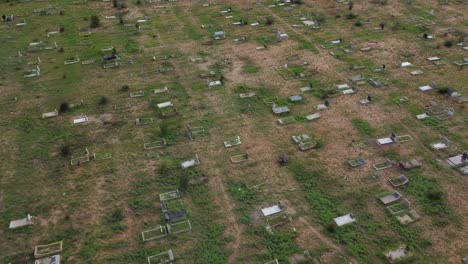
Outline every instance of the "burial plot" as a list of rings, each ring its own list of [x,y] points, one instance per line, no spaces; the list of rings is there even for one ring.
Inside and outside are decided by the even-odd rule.
[[[166,237],[168,235],[167,232],[166,227],[162,225],[160,225],[155,228],[141,232],[142,238],[144,242],[158,239]]]
[[[393,162],[387,159],[387,160],[380,162],[376,163],[372,165],[374,169],[378,171],[381,170],[387,169],[392,167],[393,166]]]
[[[174,255],[172,249],[169,249],[169,250],[158,254],[147,257],[148,264],[162,264],[171,263],[174,261],[175,261]]]
[[[14,229],[30,225],[34,224],[33,223],[32,219],[34,218],[29,214],[26,214],[28,215],[24,218],[16,220],[10,221],[9,225],[9,229]]]
[[[384,205],[388,205],[392,204],[397,201],[401,199],[404,196],[397,191],[395,191],[391,193],[385,193],[381,194],[378,198]]]
[[[409,250],[409,248],[405,245],[401,245],[400,247],[394,250],[384,253],[385,256],[390,263],[395,263],[400,262],[406,259],[411,257],[413,255]]]
[[[227,148],[233,147],[241,144],[242,143],[239,136],[235,137],[237,138],[231,140],[225,141],[224,142],[224,146]]]
[[[241,163],[246,161],[249,160],[249,155],[248,153],[244,153],[246,154],[242,154],[233,156],[230,157],[230,161],[234,164]]]
[[[397,187],[405,185],[409,182],[409,180],[405,175],[401,175],[396,177],[390,178],[388,179],[391,184],[395,187]]]
[[[356,220],[353,215],[353,214],[350,213],[339,217],[334,218],[334,221],[337,226],[341,226],[346,225],[351,223],[356,222]]]
[[[350,159],[346,162],[353,168],[364,165],[365,163],[366,165],[366,160],[362,158],[353,158],[355,159]]]
[[[184,169],[200,165],[200,161],[198,156],[196,153],[195,156],[193,159],[189,160],[187,160],[181,163],[181,167]]]
[[[62,252],[63,248],[63,243],[62,241],[58,241],[50,244],[43,245],[39,245],[35,246],[34,255],[37,258],[39,258],[52,255],[58,253]]]

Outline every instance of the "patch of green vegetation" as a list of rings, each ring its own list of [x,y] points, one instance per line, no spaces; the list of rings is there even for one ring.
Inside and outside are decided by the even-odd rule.
[[[195,26],[191,24],[187,24],[184,26],[184,30],[188,37],[193,40],[199,40],[203,38],[203,34],[199,32]]]
[[[368,136],[372,135],[375,131],[375,129],[371,127],[369,123],[362,119],[356,118],[352,120],[352,122],[353,126],[358,130],[360,134],[364,135],[368,135]]]
[[[135,53],[139,51],[138,44],[135,40],[129,39],[131,40],[127,40],[125,44],[125,48],[128,53]]]
[[[246,185],[242,183],[237,183],[232,181],[228,183],[228,189],[234,199],[239,202],[250,203],[254,199],[255,195],[255,191],[251,190],[248,189]]]
[[[254,74],[258,72],[259,71],[259,67],[254,64],[251,62],[247,63],[246,63],[243,68],[244,72],[248,73],[249,74]]]
[[[104,216],[104,224],[112,230],[112,231],[117,232],[122,232],[126,230],[127,226],[120,222],[124,219],[122,211],[120,208],[114,208]]]
[[[273,258],[277,258],[281,262],[288,263],[288,256],[293,254],[302,252],[302,250],[295,244],[294,240],[297,235],[297,233],[276,231],[272,233],[267,232],[265,228],[260,228],[255,231],[261,237],[267,248],[272,259]]]
[[[218,210],[215,206],[209,194],[210,193],[206,186],[202,185],[196,185],[189,189],[189,194],[194,205],[200,213],[193,215],[194,222],[198,223],[199,228],[194,228],[194,232],[199,232],[197,236],[199,240],[194,249],[192,250],[193,262],[202,264],[207,263],[213,263],[217,264],[226,263],[228,255],[225,249],[225,247],[228,242],[228,238],[224,237],[224,231],[225,227],[215,221],[218,217]]]
[[[451,217],[452,211],[448,206],[446,199],[446,196],[442,189],[435,179],[428,178],[427,176],[423,176],[418,174],[412,174],[410,177],[411,182],[406,190],[409,194],[416,196],[418,199],[418,203],[422,205],[425,213],[436,216],[443,217]]]
[[[273,36],[256,36],[254,39],[258,44],[263,45],[272,45],[277,43],[277,39]]]

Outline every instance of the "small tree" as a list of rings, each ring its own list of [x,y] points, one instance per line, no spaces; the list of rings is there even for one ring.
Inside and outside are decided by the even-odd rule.
[[[62,147],[60,151],[61,156],[64,157],[68,157],[70,154],[70,147],[67,145],[66,145]]]
[[[266,24],[269,25],[273,25],[274,23],[274,18],[272,17],[267,17],[266,20]]]
[[[98,28],[100,25],[100,20],[98,16],[97,15],[94,15],[92,16],[91,17],[90,27],[92,28]]]
[[[119,91],[124,92],[130,91],[129,90],[129,86],[128,85],[124,85],[120,87]]]
[[[162,123],[161,121],[160,128],[160,137],[166,137],[169,133],[169,126],[167,122],[163,121]]]
[[[70,109],[69,104],[68,102],[65,102],[61,103],[59,107],[59,111],[60,113],[64,113],[68,111]]]
[[[189,178],[187,173],[182,173],[179,177],[179,190],[183,192],[187,190],[189,185]]]
[[[99,105],[106,105],[108,102],[109,101],[107,97],[103,96],[101,96],[98,102]]]

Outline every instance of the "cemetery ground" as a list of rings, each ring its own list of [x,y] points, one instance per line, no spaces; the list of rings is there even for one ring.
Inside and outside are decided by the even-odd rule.
[[[0,1],[0,11],[14,20],[0,24],[0,138],[0,263],[31,263],[40,256],[34,253],[35,246],[61,241],[63,247],[56,252],[65,263],[161,263],[174,257],[176,263],[389,263],[388,252],[404,248],[403,263],[459,263],[468,253],[467,160],[454,164],[446,160],[468,151],[466,98],[468,94],[467,54],[468,42],[467,4],[454,0],[445,5],[437,1],[355,0],[352,4],[329,0],[280,2],[276,1],[86,1]],[[10,221],[26,218],[22,227],[9,228]],[[167,251],[167,258],[151,257]],[[343,216],[347,222],[343,226],[336,218]],[[146,240],[153,232],[160,236]],[[279,156],[288,160],[282,165]]]

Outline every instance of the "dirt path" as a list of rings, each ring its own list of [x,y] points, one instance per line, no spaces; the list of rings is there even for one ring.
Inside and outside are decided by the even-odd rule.
[[[312,233],[315,237],[319,238],[321,242],[322,242],[327,246],[338,251],[340,251],[342,250],[339,246],[332,242],[330,238],[326,237],[318,230],[314,227],[305,219],[302,217],[300,217],[296,219],[298,224],[299,224],[303,227],[306,227],[307,231],[305,232],[308,234]]]

